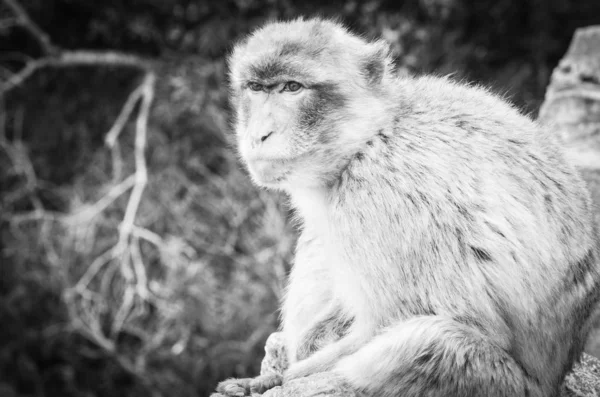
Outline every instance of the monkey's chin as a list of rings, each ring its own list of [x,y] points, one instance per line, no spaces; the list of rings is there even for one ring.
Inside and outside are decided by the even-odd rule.
[[[253,180],[257,185],[268,188],[278,188],[285,183],[290,172],[290,170],[285,162],[270,160],[255,160],[247,163],[250,174]]]

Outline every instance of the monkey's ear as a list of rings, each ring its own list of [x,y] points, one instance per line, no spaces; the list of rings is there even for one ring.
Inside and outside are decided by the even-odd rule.
[[[367,80],[368,84],[371,86],[378,85],[382,80],[387,70],[389,61],[389,46],[383,41],[378,41],[370,44],[370,50],[364,59],[362,66],[362,71]]]

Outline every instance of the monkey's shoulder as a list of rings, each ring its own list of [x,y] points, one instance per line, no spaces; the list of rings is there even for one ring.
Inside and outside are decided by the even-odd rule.
[[[396,111],[398,126],[413,130],[424,139],[440,134],[460,140],[479,138],[484,141],[507,140],[518,136],[523,141],[532,141],[537,134],[543,133],[537,124],[529,116],[524,114],[507,99],[480,85],[457,81],[445,77],[423,76],[409,79],[399,79],[396,102],[398,106]]]
[[[498,172],[499,168],[518,167],[531,170],[542,169],[548,170],[557,169],[572,172],[573,168],[566,160],[558,138],[552,135],[551,131],[521,112],[510,102],[482,86],[457,82],[445,77],[424,76],[419,78],[398,79],[397,84],[393,122],[381,129],[366,145],[363,153],[359,153],[352,161],[358,164],[365,158],[375,160],[370,162],[389,168],[394,164],[412,167],[420,165],[440,171],[459,168],[463,171],[471,173]]]
[[[503,99],[481,87],[457,83],[447,79],[427,76],[400,82],[396,115],[392,124],[379,130],[351,159],[338,178],[337,186],[343,197],[348,197],[360,189],[368,196],[381,195],[389,197],[391,192],[403,197],[409,195],[428,196],[429,200],[450,201],[458,199],[467,202],[480,202],[505,196],[510,202],[515,196],[527,205],[536,206],[540,200],[552,200],[561,206],[569,207],[576,202],[583,208],[589,201],[581,179],[572,165],[567,162],[557,139],[537,123]]]

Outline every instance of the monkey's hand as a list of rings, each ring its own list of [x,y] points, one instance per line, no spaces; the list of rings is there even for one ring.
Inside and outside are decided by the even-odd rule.
[[[245,378],[237,379],[233,378],[220,382],[217,388],[217,393],[213,393],[211,397],[240,397],[253,396],[257,394],[261,394],[274,387],[282,385],[282,377],[277,374],[266,374],[253,378]]]

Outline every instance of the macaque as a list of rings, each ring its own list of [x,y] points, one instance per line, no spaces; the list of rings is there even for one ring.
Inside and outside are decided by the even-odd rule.
[[[290,363],[282,381],[331,370],[367,397],[556,397],[564,377],[581,354],[599,294],[598,244],[588,191],[574,167],[567,162],[554,135],[503,99],[481,87],[432,76],[401,76],[395,72],[387,45],[382,41],[368,41],[333,21],[318,18],[269,23],[236,45],[229,59],[232,103],[235,113],[235,128],[240,156],[256,185],[286,192],[302,226],[282,310],[282,326]],[[218,393],[234,396],[260,392],[282,382],[259,377],[253,380],[230,380],[220,383]]]

